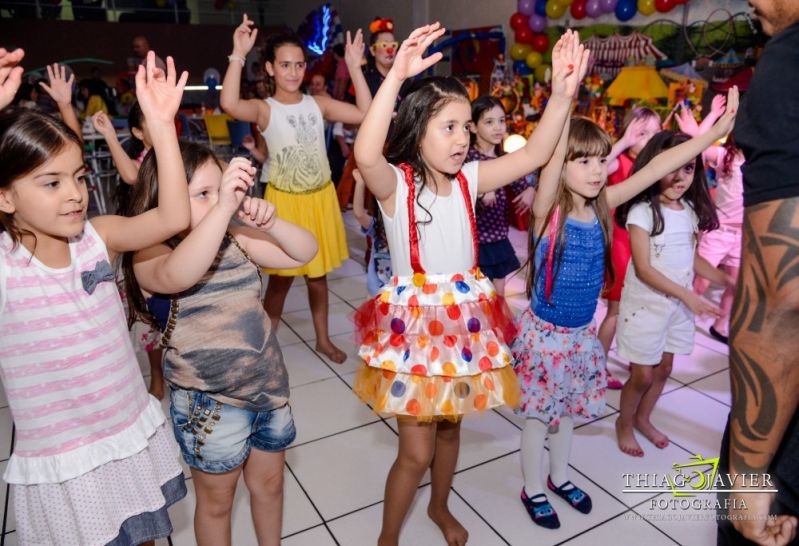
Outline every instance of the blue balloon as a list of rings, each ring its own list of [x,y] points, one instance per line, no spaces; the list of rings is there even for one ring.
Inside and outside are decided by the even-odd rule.
[[[513,66],[513,71],[518,74],[522,76],[526,76],[532,74],[533,70],[528,66],[524,60],[520,60],[518,61],[514,61]],[[468,285],[464,285],[467,287],[468,291]],[[460,289],[460,286],[457,287]]]
[[[538,16],[546,17],[546,10],[547,0],[536,0],[535,7],[534,12],[535,10],[535,14],[540,15]]]
[[[637,4],[636,0],[619,0],[616,6],[615,11],[616,16],[620,22],[624,22],[628,21],[633,18],[636,14],[637,10]]]

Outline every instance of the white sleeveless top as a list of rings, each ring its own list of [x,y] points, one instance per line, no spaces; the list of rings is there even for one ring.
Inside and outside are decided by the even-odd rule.
[[[13,246],[9,233],[0,232],[0,374],[16,427],[15,448],[3,477],[7,482],[17,484],[59,483],[82,475],[108,462],[130,457],[148,446],[148,440],[165,419],[159,403],[147,393],[131,342],[117,286],[113,279],[98,283],[91,295],[84,288],[80,273],[93,271],[99,262],[109,262],[105,243],[87,221],[83,233],[69,242],[71,264],[64,268],[51,268],[39,261],[22,245]]]
[[[269,124],[262,133],[271,157],[267,178],[270,185],[279,190],[292,193],[300,193],[311,192],[322,188],[331,181],[331,172],[327,157],[324,133],[324,122],[321,111],[313,97],[304,94],[298,104],[284,104],[270,97],[266,101],[271,109]]]

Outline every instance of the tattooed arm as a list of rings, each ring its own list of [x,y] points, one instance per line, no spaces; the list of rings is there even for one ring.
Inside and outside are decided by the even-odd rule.
[[[730,437],[730,474],[767,473],[799,402],[799,254],[799,197],[772,201],[749,207],[745,211],[741,272],[730,325],[731,331],[730,368],[732,392],[732,405]],[[732,523],[740,533],[759,544],[787,544],[796,533],[797,519],[791,516],[779,516],[770,520],[765,519],[775,495],[767,493],[743,494],[737,493],[730,496],[744,502],[749,510],[730,510],[731,514],[747,516]]]

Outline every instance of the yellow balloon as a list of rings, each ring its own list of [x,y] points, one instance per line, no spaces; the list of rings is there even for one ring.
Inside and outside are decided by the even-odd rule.
[[[527,56],[532,50],[531,46],[527,44],[515,43],[511,46],[510,55],[513,60],[517,61],[524,60]]]
[[[541,65],[543,61],[543,57],[540,52],[533,51],[527,55],[525,59],[526,64],[529,68],[534,69]]]
[[[548,83],[551,78],[551,66],[545,64],[541,64],[535,68],[535,78],[537,82],[544,83]]]
[[[638,0],[638,11],[643,15],[647,16],[652,15],[656,11],[655,2],[654,0]]]
[[[573,0],[557,0],[557,2],[565,7],[566,7],[570,6],[573,2]]]
[[[553,19],[557,19],[561,17],[565,14],[566,10],[566,6],[558,2],[558,0],[548,0],[546,7],[546,13],[548,18]]]

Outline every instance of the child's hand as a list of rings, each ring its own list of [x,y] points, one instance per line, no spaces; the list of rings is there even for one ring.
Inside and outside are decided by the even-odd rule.
[[[24,52],[21,48],[10,52],[3,48],[0,48],[0,111],[12,102],[21,84],[23,71],[22,67],[18,66],[24,56]]]
[[[272,203],[259,198],[245,196],[244,200],[238,212],[238,219],[243,223],[249,226],[263,231],[267,231],[273,227],[277,218],[276,213],[276,208]]]
[[[111,134],[111,133],[115,133],[115,129],[113,125],[107,115],[103,112],[99,111],[92,116],[92,123],[96,131],[100,134],[107,139]]]
[[[355,38],[351,39],[350,31],[346,31],[345,62],[350,71],[357,70],[361,67],[364,53],[364,44],[362,30],[358,29],[355,34]]]
[[[675,117],[678,126],[682,132],[692,137],[696,136],[701,132],[698,124],[691,109],[681,105],[679,113]]]
[[[42,81],[40,85],[51,97],[59,106],[71,105],[72,97],[72,87],[75,77],[73,72],[68,80],[66,77],[66,66],[55,63],[47,66],[49,86]]]
[[[254,177],[256,170],[246,158],[241,157],[237,157],[232,159],[222,176],[219,198],[217,205],[221,207],[232,216],[238,210],[246,195],[249,188],[254,185]]]
[[[400,46],[396,55],[391,71],[400,80],[416,76],[429,68],[443,57],[442,53],[438,52],[425,58],[421,57],[426,49],[437,39],[444,34],[445,30],[438,22],[431,25],[427,25],[416,29],[409,36]]]
[[[535,189],[536,188],[529,186],[513,199],[513,204],[515,205],[515,209],[518,214],[524,214],[530,211],[535,195]]]
[[[254,25],[254,21],[250,20],[245,12],[241,24],[235,29],[233,37],[233,54],[238,56],[245,57],[250,52],[254,45],[257,36],[258,30],[251,27]]]
[[[732,131],[739,104],[739,94],[737,86],[734,86],[729,89],[726,101],[726,105],[724,114],[713,126],[711,130],[717,139],[724,137]]]
[[[726,106],[726,97],[723,95],[716,95],[712,100],[709,116],[714,116],[715,120],[719,118],[724,114]]]
[[[183,71],[180,78],[176,84],[176,71],[173,58],[169,55],[166,60],[167,70],[166,74],[155,66],[155,52],[151,50],[147,53],[146,68],[140,64],[136,77],[136,95],[148,125],[155,123],[174,124],[174,118],[177,113],[188,77],[188,72]]]
[[[249,151],[255,150],[256,146],[255,139],[250,135],[246,135],[245,137],[244,135],[242,142],[242,146]]]
[[[703,297],[695,294],[693,291],[689,290],[688,293],[683,301],[688,308],[697,316],[710,316],[715,318],[719,318],[722,316],[722,312],[720,308]]]
[[[491,191],[486,193],[481,196],[481,200],[484,205],[489,207],[493,207],[496,203],[496,193],[493,191]]]
[[[552,57],[552,97],[556,95],[570,99],[576,95],[580,83],[586,75],[590,53],[579,41],[579,35],[571,30],[567,30],[561,37],[553,48]]]

